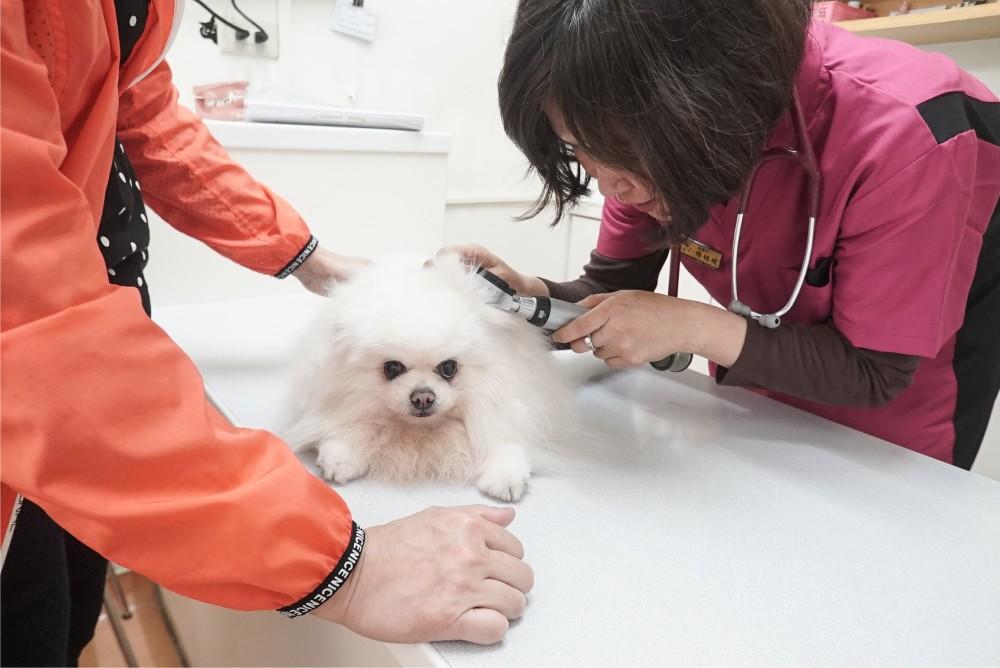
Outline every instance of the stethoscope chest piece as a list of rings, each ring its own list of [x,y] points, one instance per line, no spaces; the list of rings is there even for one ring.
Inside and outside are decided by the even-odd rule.
[[[757,321],[759,325],[771,329],[775,329],[779,327],[781,323],[781,316],[776,313],[768,314],[755,314],[750,307],[738,300],[733,300],[729,305],[728,310],[735,314],[748,318],[751,318]]]

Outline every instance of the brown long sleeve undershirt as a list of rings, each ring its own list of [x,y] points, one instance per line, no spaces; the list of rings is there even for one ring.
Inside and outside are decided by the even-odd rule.
[[[885,405],[909,386],[920,361],[920,357],[876,351],[856,347],[830,323],[810,325],[784,322],[778,329],[767,329],[750,320],[742,352],[731,368],[718,368],[716,379],[719,384],[729,386],[760,387],[823,403],[836,405],[874,407]]]
[[[589,295],[626,290],[637,290],[654,291],[657,285],[659,275],[667,259],[669,250],[659,252],[638,258],[626,260],[617,260],[605,257],[594,250],[591,254],[591,260],[584,268],[584,274],[577,280],[558,283],[541,278],[548,288],[550,297],[576,303]]]
[[[830,323],[807,325],[787,322],[773,330],[759,326],[755,321],[749,321],[743,351],[731,368],[719,368],[716,381],[723,385],[763,388],[833,405],[876,407],[887,403],[909,386],[920,361],[919,357],[857,348]],[[616,260],[605,257],[594,251],[580,278],[574,281],[558,283],[543,279],[553,298],[576,302],[592,294],[624,290],[653,290],[668,253],[664,251],[631,260]]]

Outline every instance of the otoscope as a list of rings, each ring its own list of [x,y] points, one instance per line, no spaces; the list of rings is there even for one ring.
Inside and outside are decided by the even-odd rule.
[[[515,314],[524,319],[531,324],[551,332],[559,329],[588,311],[588,309],[573,303],[547,297],[528,297],[520,296],[502,279],[480,266],[475,272],[490,286],[490,305],[507,312]],[[661,371],[680,372],[686,370],[691,363],[693,356],[689,353],[675,353],[661,360],[649,364],[654,368]]]

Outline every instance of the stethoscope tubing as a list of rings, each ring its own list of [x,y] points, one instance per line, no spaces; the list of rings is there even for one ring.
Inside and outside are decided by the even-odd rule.
[[[780,326],[781,318],[793,308],[799,296],[807,274],[812,257],[818,213],[821,184],[821,177],[808,135],[804,115],[797,93],[792,93],[792,113],[799,149],[787,147],[772,149],[764,153],[752,169],[740,194],[731,254],[731,284],[732,300],[729,306],[731,312],[754,319],[761,325],[772,329]],[[754,180],[761,166],[768,162],[781,158],[791,158],[807,172],[809,192],[809,214],[805,249],[803,259],[796,282],[789,298],[782,308],[772,313],[762,313],[754,310],[739,299],[738,284],[738,269],[739,249],[746,212]]]

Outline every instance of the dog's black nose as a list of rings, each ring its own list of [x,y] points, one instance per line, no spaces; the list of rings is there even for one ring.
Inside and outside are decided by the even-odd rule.
[[[410,396],[410,400],[412,405],[419,410],[424,411],[430,408],[434,403],[436,399],[435,393],[429,389],[421,388],[413,391]]]

